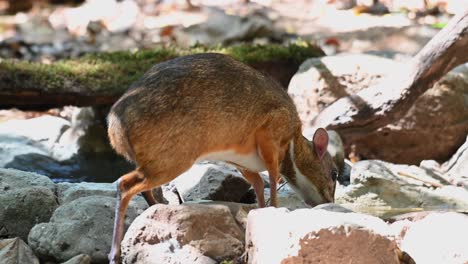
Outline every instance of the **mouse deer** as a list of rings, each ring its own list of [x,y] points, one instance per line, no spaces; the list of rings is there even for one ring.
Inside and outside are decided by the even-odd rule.
[[[157,64],[144,74],[112,107],[108,116],[108,134],[113,148],[136,165],[136,169],[118,179],[118,200],[116,208],[112,249],[109,255],[110,263],[118,263],[120,256],[120,244],[123,236],[124,220],[128,203],[134,195],[141,192],[150,206],[156,203],[151,190],[172,180],[187,170],[196,162],[203,160],[218,160],[233,164],[253,187],[256,194],[259,207],[265,207],[264,184],[259,172],[268,171],[271,191],[270,206],[277,206],[277,184],[281,174],[309,205],[314,206],[321,203],[333,202],[337,173],[337,169],[327,151],[328,137],[327,131],[319,127],[311,142],[302,136],[301,123],[295,106],[286,91],[277,83],[256,70],[226,55],[211,53],[205,53],[180,57]]]

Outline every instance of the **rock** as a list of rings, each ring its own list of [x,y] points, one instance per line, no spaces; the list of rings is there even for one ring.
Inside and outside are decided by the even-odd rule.
[[[11,120],[0,124],[0,134],[14,135],[17,136],[27,138],[33,141],[37,142],[41,145],[46,148],[50,148],[57,141],[60,136],[70,125],[68,121],[62,118],[48,115],[44,115],[39,117],[23,120]],[[46,129],[37,129],[39,128],[48,128]]]
[[[228,202],[218,201],[214,202],[210,201],[203,201],[196,204],[209,205],[218,205],[227,206],[229,209],[232,215],[238,224],[244,230],[246,229],[247,221],[247,217],[249,212],[254,209],[258,209],[257,204],[248,204],[240,203]]]
[[[38,223],[48,222],[54,211],[58,206],[54,192],[55,188],[53,182],[46,177],[37,174],[8,169],[0,169],[0,237],[19,237],[26,241],[31,228]]]
[[[187,47],[197,44],[212,46],[221,43],[224,45],[231,44],[238,42],[252,41],[257,38],[271,38],[276,39],[285,33],[279,32],[273,27],[273,22],[268,17],[268,15],[260,12],[252,12],[248,15],[242,17],[234,15],[230,15],[221,10],[210,8],[205,8],[204,11],[210,17],[206,22],[175,30],[174,37],[179,45]]]
[[[461,263],[468,263],[468,252],[467,248],[468,242],[468,216],[460,213],[431,213],[422,219],[411,224],[405,234],[400,244],[402,250],[406,252],[413,258],[416,263]]]
[[[78,255],[65,262],[61,263],[64,264],[91,264],[91,257],[85,254],[82,254]]]
[[[106,262],[111,246],[116,199],[104,196],[89,196],[80,198],[64,204],[57,209],[52,216],[49,223],[44,223],[36,225],[31,231],[28,238],[29,244],[40,258],[51,259],[58,261],[66,261],[79,254],[86,254],[90,256],[93,263],[98,262]],[[146,205],[143,201],[139,202],[131,201],[126,214],[125,223],[125,230],[136,216],[143,211]]]
[[[368,133],[351,142],[344,137],[345,151],[349,154],[352,146],[358,155],[366,159],[380,159],[396,163],[417,164],[423,159],[447,160],[465,139],[468,132],[467,122],[468,118],[467,103],[464,98],[468,92],[468,66],[462,65],[453,70],[417,99],[414,105],[401,119],[382,128]],[[383,78],[402,67],[402,63],[370,55],[358,54],[344,54],[341,55],[310,59],[303,63],[291,81],[288,90],[298,108],[299,115],[306,128],[310,126],[311,120],[323,109],[341,97],[348,95],[380,82]],[[428,142],[437,142],[437,144],[428,144]]]
[[[286,184],[277,190],[277,199],[278,207],[284,207],[293,210],[293,209],[302,208],[310,208],[310,206],[304,202],[304,199],[287,184]],[[269,205],[270,195],[270,188],[265,188],[265,200]]]
[[[356,213],[342,213],[313,209],[300,209],[292,211],[282,208],[265,208],[249,212],[246,236],[246,241],[248,257],[248,263],[349,263],[399,263],[398,254],[399,250],[396,242],[391,239],[392,233],[387,224],[378,218]]]
[[[169,240],[156,244],[148,244],[142,245],[139,250],[138,254],[133,255],[133,258],[126,258],[123,260],[123,264],[158,264],[162,263],[169,264],[180,264],[184,263],[203,264],[214,264],[219,263],[210,258],[201,254],[199,250],[192,246],[187,244],[182,247],[177,241],[176,239],[169,239]]]
[[[43,187],[48,189],[52,192],[56,192],[56,186],[48,177],[34,173],[28,172],[12,169],[6,169],[0,168],[0,190],[3,191],[16,190],[25,188],[36,187]]]
[[[58,139],[60,135],[69,125],[67,121],[61,118],[47,115],[44,115],[39,117],[23,120],[11,120],[0,123],[0,167],[4,167],[8,164],[14,161],[15,157],[19,157],[30,154],[48,155],[48,150]],[[47,129],[36,129],[40,127],[47,127]]]
[[[158,204],[151,207],[138,217],[134,221],[128,230],[122,242],[122,255],[123,263],[156,263],[149,260],[156,250],[164,252],[164,258],[179,259],[183,257],[181,256],[171,256],[182,251],[183,256],[187,255],[187,250],[192,251],[195,249],[203,255],[218,261],[229,259],[240,256],[243,252],[244,248],[244,233],[236,222],[230,210],[227,206],[219,205],[201,205],[195,204],[173,205],[164,205]],[[193,248],[187,248],[188,245]]]
[[[443,164],[441,169],[446,173],[447,177],[451,179],[455,183],[459,184],[468,188],[468,135],[465,142],[448,161]]]
[[[231,167],[226,165],[207,164],[196,164],[189,170],[173,180],[173,182],[182,198],[185,201],[206,200],[239,202],[248,191],[251,186],[238,171]]]
[[[39,260],[34,254],[30,247],[22,240],[19,238],[14,238],[10,239],[6,239],[0,240],[0,262],[3,264],[21,264],[25,263],[32,264],[39,264]]]
[[[343,143],[340,136],[336,131],[328,130],[329,139],[329,143],[327,147],[327,149],[338,168],[339,175],[338,179],[342,182],[345,180],[345,156]]]
[[[432,210],[436,209],[453,210],[468,208],[468,191],[460,187],[445,185],[447,183],[443,179],[439,178],[427,171],[416,166],[400,165],[388,163],[376,160],[369,160],[355,163],[351,173],[351,185],[342,188],[337,190],[335,197],[336,202],[357,211],[365,212],[384,217],[397,213],[404,212],[405,208],[409,211],[421,208]]]
[[[70,183],[64,182],[57,184],[57,193],[59,204],[63,204],[74,200],[81,197],[91,196],[96,195],[100,196],[117,197],[117,187],[115,183],[98,183],[90,182]],[[162,192],[161,187],[156,187],[153,191],[154,196],[157,202],[162,203],[167,203],[164,198]],[[139,200],[143,201],[142,196],[138,195],[132,198],[137,201]]]
[[[117,188],[115,184],[109,183],[99,183],[87,182],[73,183],[69,183],[63,182],[65,183],[57,183],[57,190],[58,188],[57,194],[59,203],[62,204],[72,201],[78,198],[83,197],[95,195],[113,197],[117,197]]]
[[[46,115],[24,120],[11,120],[0,124],[0,167],[13,168],[26,171],[33,171],[60,181],[103,181],[112,182],[135,167],[115,153],[111,148],[108,141],[105,125],[100,120],[100,113],[90,108],[82,108],[70,107],[65,110],[71,112],[68,116],[72,121],[57,117]],[[37,127],[48,127],[39,131]]]

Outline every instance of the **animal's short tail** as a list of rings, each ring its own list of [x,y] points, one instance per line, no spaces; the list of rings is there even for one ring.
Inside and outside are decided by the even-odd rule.
[[[132,162],[136,162],[136,158],[131,144],[130,144],[128,135],[127,135],[125,127],[122,124],[121,119],[117,116],[111,111],[107,117],[108,125],[108,135],[111,144],[115,151],[126,158],[128,160]]]

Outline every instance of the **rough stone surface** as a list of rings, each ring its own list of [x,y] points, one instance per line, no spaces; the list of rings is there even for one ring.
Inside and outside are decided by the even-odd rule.
[[[369,160],[355,163],[351,173],[351,185],[342,188],[338,188],[335,197],[336,202],[354,210],[384,217],[416,209],[423,208],[427,210],[447,209],[456,210],[465,210],[468,206],[468,191],[461,187],[446,185],[445,181],[428,171],[416,166],[398,165],[375,160]]]
[[[190,169],[175,179],[173,182],[182,198],[185,201],[207,200],[220,201],[226,201],[239,202],[248,191],[251,186],[242,176],[239,172],[232,167],[224,164],[220,165],[208,163],[203,164],[196,164]]]
[[[110,147],[104,123],[100,121],[98,114],[91,108],[81,108],[71,107],[70,121],[56,116],[44,115],[30,119],[12,120],[0,123],[0,167],[11,168],[27,171],[32,171],[60,181],[113,181],[135,167],[123,158],[117,155]]]
[[[113,197],[117,197],[117,185],[114,183],[98,183],[90,182],[70,183],[64,182],[57,184],[57,194],[59,203],[61,204],[69,202],[81,197],[91,196],[95,195]],[[167,203],[163,196],[162,191],[160,187],[153,189],[153,193],[155,198],[157,202],[162,203]],[[137,200],[143,200],[142,196],[139,194],[132,199]]]
[[[54,213],[49,222],[36,225],[31,231],[28,238],[29,244],[40,258],[51,259],[58,261],[66,261],[79,254],[87,254],[92,258],[92,262],[106,262],[111,245],[114,220],[114,213],[116,202],[115,198],[103,196],[89,196],[76,199],[59,207]],[[126,229],[136,216],[143,211],[146,205],[143,201],[139,202],[132,201],[128,209],[125,224]]]
[[[57,194],[59,203],[61,204],[69,202],[81,197],[96,195],[113,197],[117,197],[117,188],[115,184],[109,183],[99,183],[87,182],[73,183],[69,183],[63,182],[65,183],[57,183]]]
[[[278,207],[284,207],[293,210],[293,209],[302,208],[310,208],[310,206],[304,202],[303,198],[296,192],[287,184],[284,184],[278,189],[277,194],[277,199]],[[266,200],[268,206],[270,200],[270,188],[265,188],[265,202]]]
[[[174,35],[178,44],[184,46],[191,46],[198,43],[201,44],[211,45],[214,43],[219,43],[228,44],[239,41],[251,40],[255,38],[270,37],[278,37],[280,33],[275,32],[272,22],[268,17],[258,13],[252,13],[247,16],[243,17],[233,15],[229,15],[219,10],[213,9],[204,9],[210,19],[205,22],[194,25],[175,31]]]
[[[0,263],[5,264],[39,264],[39,260],[34,254],[30,247],[22,240],[19,238],[8,239],[0,240]]]
[[[168,245],[161,245],[161,243],[178,244],[173,248],[174,254],[181,250],[186,253],[186,246],[191,246],[205,256],[220,261],[226,259],[231,259],[241,255],[244,250],[244,234],[231,213],[230,209],[226,206],[220,205],[201,205],[195,204],[173,205],[164,205],[158,204],[151,207],[138,217],[137,217],[128,230],[122,243],[122,256],[124,263],[151,263],[149,259],[152,255],[153,250],[161,250],[169,254]]]
[[[423,159],[447,160],[464,141],[468,132],[468,101],[465,99],[468,93],[468,65],[463,65],[453,70],[422,95],[401,119],[378,130],[365,134],[351,142],[344,137],[345,149],[348,154],[352,148],[355,153],[365,159],[380,159],[392,162],[410,164],[418,164]],[[319,111],[343,96],[353,94],[362,89],[378,83],[384,77],[401,67],[402,63],[370,55],[358,54],[341,55],[310,59],[304,62],[290,83],[288,91],[297,105],[301,119],[306,127],[310,126],[311,121]]]
[[[156,244],[147,244],[140,247],[138,254],[132,255],[132,258],[128,257],[123,260],[123,264],[176,264],[190,263],[197,264],[216,264],[218,262],[209,257],[205,256],[196,248],[190,245],[181,246],[175,239],[169,239],[169,240]]]
[[[82,254],[78,255],[65,262],[61,263],[64,264],[91,264],[91,257],[85,254]]]
[[[432,213],[420,220],[410,224],[406,231],[402,240],[400,243],[401,249],[408,253],[412,257],[416,263],[432,263],[459,264],[468,263],[468,252],[467,248],[468,242],[468,216],[463,214],[455,213]]]
[[[337,166],[339,175],[338,180],[343,181],[345,180],[345,156],[343,143],[340,136],[336,131],[328,130],[329,139],[329,143],[327,149],[333,160]]]
[[[54,192],[55,188],[53,182],[46,177],[33,173],[23,172],[15,170],[5,169],[0,169],[0,237],[19,237],[26,241],[31,228],[38,223],[47,222],[58,205],[56,199]]]
[[[442,165],[442,168],[445,172],[449,178],[453,179],[454,182],[464,186],[468,189],[468,135],[465,142],[452,157],[451,159]]]
[[[449,185],[441,178],[431,172],[416,166],[400,165],[388,163],[376,160],[369,160],[355,163],[351,173],[351,185],[338,188],[334,198],[336,202],[354,210],[384,217],[392,215],[399,214],[419,208],[430,210],[444,209],[461,210],[468,208],[468,191],[462,187],[458,187]]]
[[[392,233],[387,224],[378,218],[361,214],[332,212],[324,210],[310,209],[299,209],[291,212],[283,208],[265,208],[249,212],[246,239],[248,258],[248,263],[333,263],[400,263],[398,257],[398,248],[396,242],[388,238]]]
[[[48,177],[34,173],[28,172],[12,169],[8,169],[0,168],[0,191],[6,191],[16,189],[28,188],[33,187],[45,187],[55,193],[56,188],[55,184]]]

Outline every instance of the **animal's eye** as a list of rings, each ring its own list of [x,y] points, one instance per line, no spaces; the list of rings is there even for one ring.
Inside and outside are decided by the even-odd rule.
[[[337,180],[338,176],[338,170],[334,169],[332,169],[331,174],[332,180],[335,181]]]

